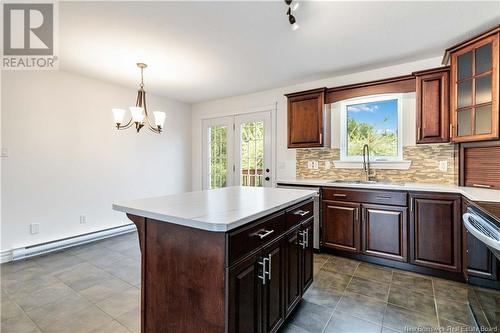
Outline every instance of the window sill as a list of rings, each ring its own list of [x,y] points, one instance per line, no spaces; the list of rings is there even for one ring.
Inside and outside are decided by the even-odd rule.
[[[408,170],[411,165],[411,161],[404,160],[402,161],[376,161],[370,162],[370,169],[402,170]],[[336,169],[363,169],[363,161],[334,161],[333,164]]]

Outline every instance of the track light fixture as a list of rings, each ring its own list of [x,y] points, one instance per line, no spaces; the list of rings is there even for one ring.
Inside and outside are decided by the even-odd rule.
[[[286,14],[288,17],[289,22],[293,31],[297,30],[299,27],[298,22],[297,24],[296,19],[295,17],[292,13],[296,10],[297,10],[299,6],[299,2],[297,1],[294,2],[293,0],[284,0],[286,5],[288,6],[288,8]]]

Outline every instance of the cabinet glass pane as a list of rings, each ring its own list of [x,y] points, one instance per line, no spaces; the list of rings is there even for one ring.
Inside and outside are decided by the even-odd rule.
[[[492,45],[491,43],[483,46],[475,50],[475,72],[476,76],[478,74],[492,69]]]
[[[458,136],[472,135],[471,134],[471,109],[465,109],[467,110],[459,111],[457,113],[457,127]]]
[[[475,104],[479,104],[489,102],[492,100],[491,85],[491,75],[485,75],[487,76],[483,76],[476,78],[475,83],[476,85],[475,90],[476,88]]]
[[[468,80],[462,82],[458,84],[457,99],[457,104],[458,108],[460,108],[473,105],[472,104],[472,80]]]
[[[486,134],[491,133],[491,125],[492,117],[491,119],[492,106],[490,105],[487,105],[476,108],[475,113],[475,134]]]
[[[466,53],[459,56],[458,57],[458,80],[461,80],[472,76],[472,51]]]

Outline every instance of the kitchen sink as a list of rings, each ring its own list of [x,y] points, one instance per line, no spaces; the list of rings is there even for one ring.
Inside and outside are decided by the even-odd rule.
[[[372,180],[367,181],[365,180],[331,180],[333,181],[328,181],[328,183],[332,183],[349,184],[378,184],[388,186],[400,186],[404,183],[387,182]]]

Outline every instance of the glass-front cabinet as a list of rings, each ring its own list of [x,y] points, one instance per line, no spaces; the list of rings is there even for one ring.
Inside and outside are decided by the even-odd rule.
[[[484,34],[455,47],[449,50],[451,62],[451,84],[450,89],[451,133],[452,141],[459,142],[499,139],[499,27],[489,31]]]

